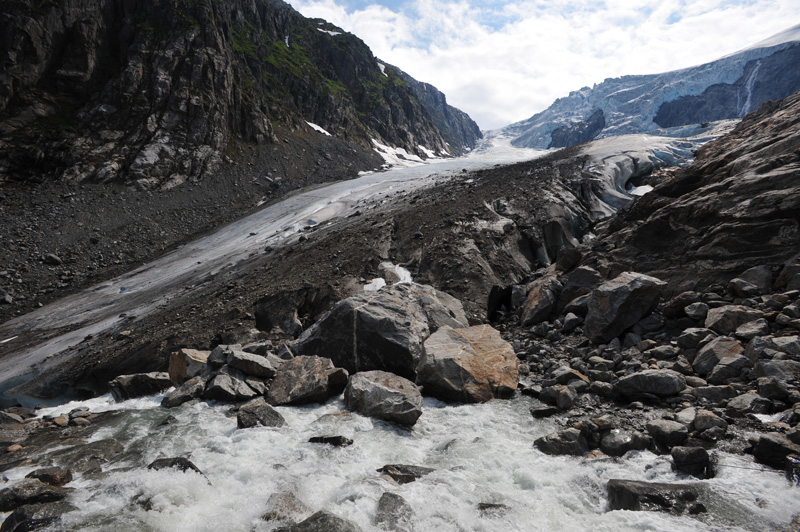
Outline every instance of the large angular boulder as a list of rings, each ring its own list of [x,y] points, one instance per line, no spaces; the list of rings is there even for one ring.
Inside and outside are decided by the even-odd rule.
[[[170,353],[168,371],[171,382],[176,386],[180,386],[184,381],[203,374],[207,371],[207,362],[210,352],[192,349],[184,348]]]
[[[633,272],[624,272],[614,279],[603,283],[592,292],[588,302],[588,311],[584,325],[584,332],[594,343],[605,343],[617,337],[655,309],[659,301],[665,282],[653,277]]]
[[[156,394],[172,386],[168,372],[151,372],[149,373],[141,373],[126,375],[122,375],[109,382],[110,390],[114,399],[119,402],[129,399]]]
[[[608,503],[610,510],[650,511],[658,511],[679,514],[689,513],[694,514],[706,511],[701,502],[705,489],[702,483],[654,483],[621,479],[612,479],[607,482]]]
[[[371,370],[382,370],[415,380],[423,343],[428,336],[443,326],[455,328],[466,327],[468,322],[460,302],[454,298],[427,285],[411,284],[398,284],[372,292],[365,292],[338,302],[334,307],[290,345],[291,350],[298,355],[329,357],[336,367],[341,367],[352,373]]]
[[[734,355],[721,358],[717,364],[707,376],[707,381],[712,384],[723,384],[729,379],[734,379],[739,377],[744,369],[752,367],[752,363],[747,357],[740,355]]]
[[[701,348],[692,362],[692,366],[698,375],[704,376],[708,375],[723,358],[737,356],[745,350],[739,341],[728,337],[717,337]]]
[[[789,440],[787,436],[779,433],[769,433],[760,435],[758,440],[752,450],[752,454],[757,462],[782,470],[785,466],[786,457],[791,454],[800,454],[800,446]]]
[[[227,363],[228,365],[241,371],[247,375],[264,378],[271,378],[275,376],[277,368],[283,363],[283,360],[273,355],[264,356],[248,353],[244,351],[232,350],[227,357]]]
[[[594,289],[602,283],[603,279],[599,272],[587,266],[580,266],[568,274],[558,298],[558,303],[557,307],[558,311],[562,311],[572,302],[577,298],[590,294]]]
[[[262,398],[258,398],[248,403],[241,406],[237,412],[237,425],[239,429],[259,426],[279,428],[285,424],[285,419],[271,406]]]
[[[562,455],[583,456],[588,453],[589,449],[588,442],[579,429],[573,428],[569,428],[561,431],[549,434],[534,441],[534,446],[542,452],[549,455]]]
[[[298,405],[325,401],[330,397],[340,394],[346,386],[348,374],[341,368],[336,368],[329,358],[310,356],[299,356],[288,361],[280,366],[271,384],[266,400],[273,405]]]
[[[259,394],[246,384],[246,376],[238,370],[229,366],[223,366],[220,370],[218,374],[208,381],[203,397],[209,399],[223,401],[246,401],[254,398]]]
[[[445,401],[474,403],[487,401],[493,398],[504,398],[512,395],[518,384],[519,379],[518,360],[511,345],[504,341],[497,330],[488,325],[482,325],[461,329],[454,329],[447,326],[441,328],[424,342],[424,352],[419,368],[417,383],[423,385],[424,393]]]
[[[207,380],[201,376],[196,376],[185,382],[169,394],[165,396],[160,405],[165,408],[174,408],[193,400],[201,397],[205,391]]]
[[[3,522],[0,531],[5,532],[25,532],[35,530],[64,530],[60,523],[62,514],[78,509],[65,501],[57,501],[59,502],[28,504],[20,507],[13,511]]]
[[[11,511],[21,506],[28,504],[51,502],[62,500],[66,497],[70,490],[66,488],[62,488],[46,484],[37,479],[31,478],[27,478],[18,482],[7,488],[0,490],[0,511],[5,512]]]
[[[344,396],[345,405],[348,409],[367,416],[397,423],[404,426],[413,426],[422,413],[423,400],[419,388],[412,382],[405,378],[383,371],[376,370],[359,373],[351,376],[345,389]]]
[[[738,305],[725,305],[717,308],[713,308],[709,310],[705,321],[705,327],[723,335],[731,335],[735,332],[737,328],[746,323],[757,320],[763,317],[763,313],[749,307]]]
[[[756,377],[771,377],[783,382],[787,382],[796,380],[800,380],[800,361],[792,360],[759,360],[754,367]]]
[[[663,447],[670,448],[684,443],[688,437],[688,428],[680,422],[660,419],[649,421],[646,425],[646,429],[658,446]]]
[[[387,530],[411,530],[410,524],[414,516],[413,510],[406,500],[401,496],[394,493],[384,492],[379,500],[376,512],[375,520],[375,524],[381,528]]]
[[[555,277],[549,276],[533,282],[531,287],[528,293],[527,298],[520,317],[520,324],[523,326],[530,326],[547,320],[554,311],[561,285]]]
[[[684,376],[672,370],[645,370],[620,378],[615,387],[617,392],[625,396],[633,396],[641,394],[651,394],[663,397],[675,395],[686,389],[686,381]]]

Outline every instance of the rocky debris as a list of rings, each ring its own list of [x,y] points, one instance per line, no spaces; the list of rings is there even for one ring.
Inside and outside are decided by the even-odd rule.
[[[359,532],[362,530],[354,524],[329,513],[323,511],[319,511],[299,523],[283,528],[276,529],[276,532]]]
[[[109,382],[109,386],[113,397],[118,402],[139,397],[156,394],[170,387],[171,383],[169,374],[165,372],[152,372],[127,375],[122,375]]]
[[[267,396],[267,401],[273,405],[296,405],[326,401],[330,397],[338,395],[344,390],[348,380],[348,373],[341,368],[336,368],[330,358],[312,356],[298,356],[280,366],[270,386]]]
[[[157,471],[167,469],[175,469],[182,472],[193,471],[204,476],[204,475],[200,469],[188,459],[183,457],[174,457],[172,458],[164,458],[156,459],[147,466],[147,469]]]
[[[312,511],[292,493],[272,493],[267,501],[267,506],[265,512],[261,518],[266,521],[285,521],[309,515]]]
[[[202,375],[207,369],[207,362],[210,352],[192,349],[184,348],[170,354],[168,370],[171,382],[176,386],[179,386],[189,379]]]
[[[285,423],[285,419],[261,397],[239,407],[237,414],[237,424],[238,428],[250,428],[258,426],[271,427],[282,427]]]
[[[510,397],[518,386],[519,374],[517,358],[510,344],[503,340],[497,330],[488,325],[458,329],[443,326],[425,341],[422,359],[420,363],[417,382],[423,386],[424,393],[446,401],[471,403],[488,401],[493,398],[501,398]]]
[[[35,470],[25,476],[28,478],[36,479],[46,484],[56,487],[61,487],[73,480],[72,472],[68,469],[56,467],[49,467]]]
[[[333,436],[318,436],[312,437],[307,441],[310,443],[317,443],[321,444],[330,445],[334,447],[346,447],[351,445],[354,443],[352,439],[339,435]]]
[[[344,401],[347,408],[363,415],[392,422],[409,427],[413,426],[422,414],[422,396],[418,387],[412,382],[402,377],[387,372],[375,370],[373,371],[361,372],[351,376],[344,391]]]
[[[633,272],[624,272],[611,281],[607,281],[593,290],[588,302],[588,311],[584,325],[585,334],[594,342],[599,343],[607,342],[617,337],[655,309],[661,296],[662,290],[666,283],[653,277]]]
[[[22,506],[16,509],[5,519],[0,527],[0,531],[5,532],[25,532],[33,530],[38,530],[53,525],[58,522],[63,514],[77,509],[70,504],[63,501],[58,502],[29,504]]]
[[[165,408],[174,408],[193,400],[202,397],[206,389],[207,381],[203,376],[196,376],[186,381],[177,388],[165,396],[160,405]]]
[[[375,518],[375,524],[385,530],[393,531],[396,530],[411,530],[410,524],[414,517],[414,511],[405,499],[401,496],[397,494],[389,492],[384,492],[381,496],[378,502]]]
[[[671,449],[672,465],[673,470],[691,475],[701,479],[712,478],[714,475],[710,457],[707,451],[701,447],[692,447],[676,446]]]
[[[552,455],[562,455],[585,456],[589,451],[589,446],[581,431],[575,428],[569,428],[537,439],[534,443],[535,447],[545,454]]]
[[[13,511],[21,506],[31,504],[53,502],[63,500],[68,494],[70,490],[46,484],[35,478],[27,478],[17,482],[9,487],[0,490],[0,511],[5,512]]]
[[[417,374],[423,343],[429,335],[443,326],[466,327],[468,323],[460,302],[454,298],[429,286],[414,284],[398,284],[373,292],[364,292],[341,301],[289,346],[296,355],[320,356],[330,358],[335,366],[344,368],[350,373],[373,370],[383,370],[414,380]]]
[[[707,511],[703,501],[703,492],[705,488],[699,483],[653,483],[630,480],[613,479],[608,481],[607,486],[609,505],[609,510],[656,511],[661,511],[676,514],[699,514]]]
[[[404,484],[416,481],[423,476],[433,472],[434,469],[421,466],[398,464],[391,464],[383,466],[376,471],[388,476],[396,482],[400,484]]]

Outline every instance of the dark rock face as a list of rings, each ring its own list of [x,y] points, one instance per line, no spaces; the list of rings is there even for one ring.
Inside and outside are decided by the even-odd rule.
[[[586,120],[570,125],[564,125],[554,129],[551,133],[551,141],[548,148],[561,148],[571,146],[592,140],[602,131],[606,124],[604,113],[601,109],[596,109]]]
[[[800,92],[778,103],[770,103],[745,118],[732,133],[701,148],[693,165],[677,174],[637,201],[617,218],[619,223],[604,237],[608,252],[602,251],[598,269],[612,274],[635,267],[637,271],[648,273],[668,282],[667,296],[717,283],[723,284],[752,267],[767,264],[788,263],[800,247],[800,195],[797,190],[800,137],[796,117],[800,110]]]
[[[779,100],[790,95],[800,87],[800,73],[795,69],[787,69],[786,65],[800,63],[800,47],[795,46],[759,60],[748,62],[741,77],[735,82],[730,84],[714,84],[705,89],[701,94],[693,96],[685,96],[663,103],[652,120],[662,127],[671,127],[740,117],[769,100]]]
[[[300,336],[291,346],[292,351],[299,355],[329,357],[337,367],[341,367],[352,373],[361,371],[378,370],[391,372],[411,380],[415,379],[422,349],[422,344],[431,333],[443,326],[464,327],[468,324],[460,302],[454,298],[429,286],[414,284],[400,284],[374,292],[367,292],[350,297],[337,303],[334,308]]]
[[[436,108],[450,127],[445,140],[430,112],[398,70],[388,65],[382,70],[367,46],[358,38],[328,24],[324,26],[303,17],[282,0],[222,3],[206,0],[189,4],[174,0],[128,3],[112,0],[60,3],[4,2],[0,11],[5,38],[0,45],[0,55],[11,59],[0,78],[0,138],[5,142],[0,162],[0,180],[52,176],[74,181],[134,181],[143,187],[169,187],[204,175],[219,165],[224,147],[235,137],[256,145],[276,142],[273,123],[277,121],[310,131],[305,120],[320,124],[334,136],[371,150],[370,137],[425,157],[418,145],[437,153],[458,154],[475,143],[475,127],[465,115],[441,102]],[[317,30],[334,28],[338,36]]]

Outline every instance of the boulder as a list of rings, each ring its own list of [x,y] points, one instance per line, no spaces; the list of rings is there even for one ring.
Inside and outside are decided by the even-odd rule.
[[[771,377],[784,382],[800,380],[800,361],[790,360],[759,360],[755,365],[754,369],[756,377]]]
[[[719,362],[723,358],[741,354],[745,350],[739,341],[728,337],[717,337],[701,348],[692,362],[692,365],[696,373],[704,377],[710,373]]]
[[[295,405],[319,402],[323,402],[332,396],[339,395],[347,384],[347,372],[340,368],[335,368],[332,360],[328,358],[309,356],[299,356],[282,364],[278,369],[276,375],[271,384],[266,400],[273,405]]]
[[[676,446],[671,449],[672,465],[672,469],[684,473],[703,479],[712,477],[712,469],[709,454],[703,447],[692,447]]]
[[[64,529],[60,525],[50,528],[50,526],[60,521],[62,514],[75,510],[75,507],[63,501],[58,502],[29,504],[18,508],[11,513],[3,522],[0,531],[5,532],[24,532],[43,529],[50,530],[60,530]]]
[[[686,426],[678,422],[661,419],[649,421],[646,425],[647,432],[653,437],[654,442],[658,445],[668,448],[683,444],[688,439],[688,430]]]
[[[187,380],[205,373],[208,367],[207,362],[210,351],[203,351],[192,349],[183,348],[170,354],[168,370],[169,376],[171,381],[175,386],[179,386]]]
[[[371,370],[385,370],[414,381],[422,351],[422,344],[429,335],[443,326],[458,328],[467,326],[468,322],[460,302],[454,298],[429,286],[414,284],[399,284],[373,292],[364,292],[341,301],[290,345],[291,350],[298,355],[329,357],[336,367],[341,367],[352,373]]]
[[[188,459],[184,457],[171,457],[167,458],[163,458],[157,459],[150,463],[147,467],[148,470],[154,470],[175,469],[182,472],[193,471],[202,475],[203,475],[202,471],[192,462]]]
[[[690,318],[696,320],[705,320],[707,316],[709,310],[709,306],[705,303],[701,302],[696,302],[686,306],[684,309],[685,314]]]
[[[655,309],[661,296],[662,290],[666,283],[654,277],[632,272],[624,272],[612,280],[603,283],[592,292],[588,304],[588,311],[584,325],[584,332],[594,343],[606,343],[612,339],[617,337]]]
[[[416,481],[423,476],[433,472],[435,470],[431,468],[420,466],[400,464],[390,464],[384,466],[377,470],[377,472],[383,473],[391,478],[399,484],[404,484]]]
[[[700,409],[696,413],[693,423],[695,430],[702,432],[710,428],[717,427],[727,431],[728,425],[726,421],[714,413],[708,410]]]
[[[722,403],[737,396],[737,392],[731,385],[725,385],[721,386],[701,386],[693,388],[691,392],[696,398],[705,400],[712,404],[717,405]]]
[[[307,441],[310,443],[316,443],[321,444],[330,445],[334,447],[346,447],[351,445],[355,442],[353,440],[344,436],[338,435],[333,435],[331,436],[318,436],[312,437]]]
[[[684,376],[672,370],[645,370],[625,376],[619,379],[615,386],[618,393],[625,396],[634,396],[640,394],[651,394],[663,397],[675,395],[686,389],[686,381]]]
[[[311,512],[305,504],[301,501],[292,493],[274,493],[270,495],[265,512],[261,518],[266,521],[288,521],[304,516],[308,516]]]
[[[643,434],[637,431],[631,431],[619,429],[612,429],[602,436],[600,444],[600,448],[602,452],[609,456],[616,457],[622,456],[632,450],[643,450],[648,448],[651,440]]]
[[[760,435],[755,445],[753,446],[752,453],[756,461],[777,469],[782,469],[785,467],[786,457],[791,454],[800,454],[800,445],[791,442],[785,435],[778,433],[768,433]]]
[[[375,524],[381,528],[387,530],[399,530],[406,529],[411,530],[410,524],[414,517],[414,513],[412,508],[402,496],[388,492],[384,492],[378,502],[375,519]]]
[[[608,503],[610,510],[650,511],[658,511],[676,514],[695,514],[705,512],[705,508],[700,501],[704,486],[699,483],[655,483],[618,479],[612,479],[607,482]]]
[[[752,363],[747,357],[740,355],[724,356],[719,361],[707,377],[707,381],[712,384],[724,384],[730,379],[735,379],[739,377],[744,369],[752,367]]]
[[[742,324],[734,331],[734,336],[743,340],[748,341],[758,336],[764,336],[770,334],[770,328],[768,322],[763,318],[759,318],[759,319]]]
[[[709,329],[701,328],[687,328],[678,337],[676,341],[678,346],[685,349],[693,349],[705,345],[718,335]]]
[[[541,437],[534,441],[534,446],[542,452],[549,455],[562,455],[583,456],[587,454],[589,450],[588,442],[581,432],[581,431],[575,428],[569,428]]]
[[[161,406],[165,408],[174,408],[192,400],[202,397],[205,390],[207,382],[205,378],[201,376],[196,376],[185,382],[162,399]]]
[[[267,378],[271,378],[275,376],[277,368],[284,361],[273,355],[265,356],[257,355],[237,350],[233,350],[228,354],[227,361],[228,365],[243,372],[244,374],[256,377]]]
[[[360,528],[352,523],[327,512],[319,511],[301,522],[285,528],[280,528],[275,532],[361,532]]]
[[[743,354],[750,359],[753,364],[764,358],[771,359],[773,354],[778,352],[777,345],[773,342],[771,337],[761,337],[757,336],[750,340],[747,345]]]
[[[35,470],[27,474],[25,478],[31,478],[36,479],[46,484],[57,487],[61,487],[73,480],[72,472],[68,469],[57,467],[48,467]]]
[[[218,374],[208,381],[203,397],[207,399],[232,402],[249,400],[254,398],[258,395],[246,382],[246,376],[241,372],[229,366],[223,366],[220,370]]]
[[[768,414],[772,406],[772,402],[754,392],[742,394],[732,399],[728,402],[726,412],[730,415],[761,414]]]
[[[749,307],[738,305],[725,305],[720,307],[714,308],[709,310],[705,322],[705,327],[723,335],[730,335],[734,333],[738,327],[746,323],[759,319],[763,317],[763,313]]]
[[[270,427],[282,427],[285,423],[284,418],[271,406],[262,398],[258,398],[240,407],[237,412],[237,426],[241,429],[259,426]]]
[[[425,341],[423,354],[419,367],[417,383],[423,386],[425,394],[433,396],[445,401],[474,403],[487,401],[493,398],[503,398],[511,396],[517,387],[519,379],[518,360],[510,344],[502,339],[498,331],[487,324],[460,329],[454,329],[448,326],[442,327]]]
[[[27,478],[13,484],[9,487],[0,490],[0,511],[5,512],[12,511],[17,508],[24,505],[59,501],[65,498],[69,492],[69,488],[62,488],[46,484],[35,478]]]
[[[749,297],[755,295],[765,295],[771,293],[773,284],[772,280],[773,276],[771,268],[765,265],[761,265],[750,268],[732,280],[729,285],[745,283],[751,287],[744,293],[736,293],[742,297]]]
[[[775,337],[771,338],[771,341],[775,346],[778,351],[794,356],[800,356],[800,336],[789,336]]]
[[[119,402],[130,399],[144,396],[156,394],[168,388],[172,385],[169,374],[165,372],[151,372],[117,376],[114,380],[109,382],[110,390],[115,401]]]
[[[344,401],[347,408],[363,415],[397,423],[404,426],[413,426],[422,413],[423,400],[419,388],[412,382],[405,378],[383,371],[376,370],[365,372],[361,372],[351,376],[344,392]]]
[[[599,272],[587,266],[580,266],[567,275],[561,291],[558,298],[558,311],[565,310],[568,305],[578,298],[583,296],[587,296],[598,286],[602,283],[603,279]]]
[[[533,282],[520,316],[520,324],[527,327],[548,320],[555,309],[558,295],[561,289],[561,284],[553,277],[546,277]]]

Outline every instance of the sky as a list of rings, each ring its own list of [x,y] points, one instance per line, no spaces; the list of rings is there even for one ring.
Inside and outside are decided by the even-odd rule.
[[[417,0],[288,0],[290,4],[307,17],[324,19],[363,39],[378,58],[403,70],[416,79],[432,84],[445,94],[449,103],[468,113],[483,130],[494,129],[529,117],[570,92],[622,75],[659,73],[701,64],[735,52],[800,23],[800,0]]]

